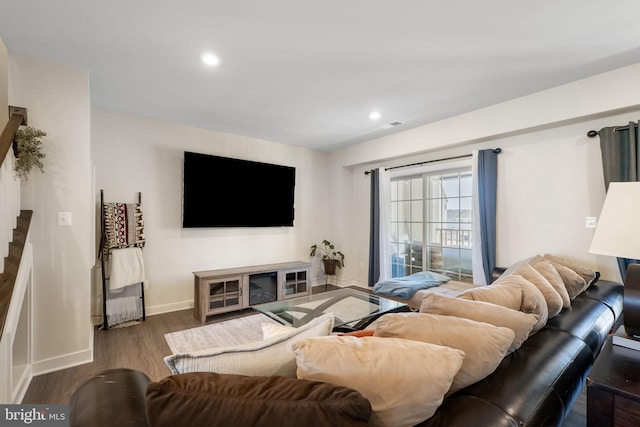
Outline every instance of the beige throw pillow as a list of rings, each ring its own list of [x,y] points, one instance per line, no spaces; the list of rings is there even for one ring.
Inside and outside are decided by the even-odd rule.
[[[540,255],[535,255],[535,256],[520,260],[516,262],[511,265],[503,272],[501,276],[507,276],[513,274],[514,271],[521,265],[526,263],[531,264],[538,262],[544,258]]]
[[[555,263],[550,261],[553,266],[557,271],[561,277],[567,291],[570,299],[572,300],[585,290],[587,287],[587,283],[584,278],[574,271],[567,267],[563,265]]]
[[[560,276],[558,272],[550,262],[546,260],[544,260],[531,264],[534,269],[543,275],[555,290],[557,291],[561,298],[563,303],[563,308],[569,308],[571,305],[571,300],[568,293],[561,276]]]
[[[463,318],[487,323],[496,326],[506,327],[514,331],[515,337],[508,351],[508,353],[517,350],[528,337],[534,326],[538,322],[539,316],[522,312],[486,302],[478,301],[465,300],[443,296],[434,293],[424,297],[420,309],[420,313],[430,313]]]
[[[202,350],[191,353],[175,354],[165,357],[164,361],[173,375],[191,372],[211,372],[243,375],[266,376],[275,375],[291,377],[295,377],[296,371],[296,365],[295,356],[291,348],[291,344],[299,340],[312,337],[329,335],[333,329],[334,321],[334,313],[327,313],[298,328],[294,328],[289,332],[276,335],[268,339],[230,347],[219,347]]]
[[[551,285],[547,279],[530,265],[525,263],[518,267],[513,273],[522,277],[535,285],[542,294],[547,304],[548,312],[548,318],[554,317],[561,312],[563,305],[563,301],[560,295]]]
[[[522,302],[520,308],[520,312],[536,314],[539,316],[538,322],[533,328],[532,333],[536,332],[546,325],[548,318],[548,310],[545,298],[544,297],[538,288],[529,281],[518,275],[511,275],[513,276],[502,277],[493,283],[503,286],[507,286],[520,287],[522,294]]]
[[[593,283],[596,280],[597,276],[596,272],[586,267],[579,265],[567,260],[560,257],[549,254],[545,254],[544,258],[552,262],[553,263],[562,265],[572,270],[584,278],[587,285],[587,287]]]
[[[330,336],[298,341],[292,346],[296,356],[298,378],[327,382],[335,385],[352,388],[361,393],[371,404],[373,409],[369,426],[404,427],[414,426],[431,417],[440,405],[454,378],[462,364],[464,352],[450,348],[421,342],[402,339],[370,337]]]
[[[485,286],[480,286],[463,292],[456,297],[458,298],[468,300],[489,302],[490,303],[516,310],[520,310],[522,302],[522,292],[519,287],[501,285],[496,281],[494,284]]]
[[[533,328],[533,332],[540,330],[546,323],[548,319],[548,310],[545,299],[539,290],[531,283],[520,276],[512,275],[502,276],[491,285],[479,287],[464,292],[458,296],[458,298],[489,302],[495,304],[528,313],[539,315],[538,322]]]
[[[390,338],[401,338],[435,344],[462,350],[466,354],[460,370],[456,375],[448,392],[450,394],[483,379],[494,371],[506,355],[514,340],[516,334],[510,329],[467,319],[449,316],[421,313],[398,313],[384,315],[378,320],[374,334],[375,337]]]

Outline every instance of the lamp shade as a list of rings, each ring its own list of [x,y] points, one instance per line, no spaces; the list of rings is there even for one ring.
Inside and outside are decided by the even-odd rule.
[[[609,187],[589,251],[590,253],[632,259],[640,259],[640,182],[611,182]]]

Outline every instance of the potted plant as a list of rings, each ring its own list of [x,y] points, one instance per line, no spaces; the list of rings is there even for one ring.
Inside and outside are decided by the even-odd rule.
[[[27,180],[31,170],[36,166],[42,173],[44,165],[42,161],[46,155],[42,152],[43,144],[41,138],[47,135],[45,132],[25,125],[17,130],[14,137],[14,147],[16,155],[15,172],[22,179]]]
[[[341,251],[335,250],[335,246],[329,241],[325,239],[320,246],[316,244],[312,245],[310,256],[315,256],[319,251],[322,255],[322,258],[325,274],[330,275],[334,275],[336,271],[336,268],[340,268],[344,267],[344,255]]]

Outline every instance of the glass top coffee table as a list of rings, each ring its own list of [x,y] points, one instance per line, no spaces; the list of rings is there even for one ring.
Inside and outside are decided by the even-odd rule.
[[[264,304],[252,307],[256,310],[283,324],[295,327],[301,326],[326,313],[332,312],[335,317],[334,330],[357,330],[365,327],[383,314],[400,311],[409,311],[406,304],[362,291],[348,288],[338,290]]]

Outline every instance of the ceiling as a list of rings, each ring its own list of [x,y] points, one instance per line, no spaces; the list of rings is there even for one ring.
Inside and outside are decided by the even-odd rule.
[[[0,37],[10,51],[89,69],[92,106],[320,150],[330,150],[408,129],[634,63],[640,62],[640,3],[636,0],[547,0],[526,2],[509,0],[187,0],[113,0],[101,2],[82,0],[0,0]],[[208,50],[220,58],[219,66],[209,67],[201,63],[201,55]],[[378,121],[367,117],[371,111],[381,112]],[[394,120],[404,124],[387,129]]]

